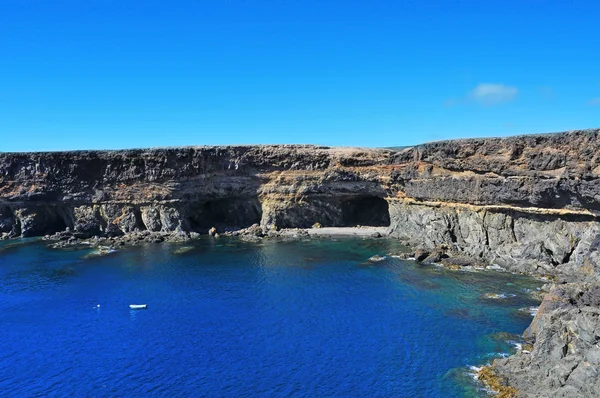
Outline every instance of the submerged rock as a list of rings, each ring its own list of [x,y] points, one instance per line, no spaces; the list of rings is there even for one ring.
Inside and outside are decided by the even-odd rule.
[[[88,254],[83,257],[87,258],[103,256],[114,253],[117,251],[115,248],[108,246],[98,246],[97,249]]]
[[[194,249],[194,247],[192,246],[183,246],[173,251],[173,254],[183,254],[188,252]]]

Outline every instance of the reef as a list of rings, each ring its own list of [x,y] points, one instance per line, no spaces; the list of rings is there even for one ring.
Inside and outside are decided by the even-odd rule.
[[[44,235],[60,246],[84,240],[97,240],[101,245],[169,240],[186,240],[209,232],[235,234],[259,239],[291,228],[372,226],[385,228],[386,234],[417,247],[422,260],[445,261],[457,268],[471,263],[498,266],[509,271],[547,277],[554,281],[526,336],[533,343],[533,351],[494,361],[491,371],[520,396],[581,396],[600,395],[598,387],[600,327],[597,297],[600,271],[600,129],[540,135],[444,141],[397,149],[340,148],[304,145],[224,146],[124,150],[0,154],[0,237],[5,239]]]

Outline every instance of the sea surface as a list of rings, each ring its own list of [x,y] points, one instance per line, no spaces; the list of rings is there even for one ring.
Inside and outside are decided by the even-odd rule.
[[[473,378],[472,368],[514,351],[520,335],[533,319],[527,309],[539,305],[530,293],[541,285],[532,279],[495,271],[451,271],[433,265],[425,266],[389,256],[379,261],[369,261],[370,256],[401,252],[402,248],[397,241],[350,239],[247,243],[232,238],[206,239],[190,244],[157,244],[123,249],[100,256],[91,247],[67,250],[50,249],[41,241],[0,241],[0,395],[4,397],[36,396],[139,397],[165,396],[218,397],[479,397],[488,394]],[[129,304],[148,304],[148,310],[130,310]]]

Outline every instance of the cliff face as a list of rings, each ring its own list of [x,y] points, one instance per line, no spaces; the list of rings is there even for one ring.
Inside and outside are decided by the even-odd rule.
[[[67,228],[82,237],[118,235],[135,231],[194,231],[204,233],[213,225],[219,229],[247,227],[258,222],[264,230],[293,227],[309,227],[318,221],[324,226],[389,225],[390,235],[432,248],[443,244],[452,250],[514,271],[553,276],[560,280],[585,284],[585,292],[598,285],[600,264],[600,129],[556,134],[495,139],[476,139],[430,143],[400,150],[337,148],[306,146],[249,146],[193,147],[144,150],[0,154],[0,235],[5,238],[50,234]],[[544,333],[556,327],[556,311],[569,312],[582,306],[574,305],[541,312],[535,323],[548,326]],[[584,356],[570,357],[568,348],[557,364],[566,358],[591,374],[599,371],[600,361],[594,356],[591,362]],[[514,367],[498,365],[498,371],[526,392]],[[549,354],[539,354],[536,370],[549,372]],[[586,338],[588,348],[600,341],[600,329],[592,327],[594,337]],[[542,352],[542,341],[553,341],[541,337],[536,342],[535,356]],[[552,387],[558,389],[569,387],[568,377]],[[524,361],[522,377],[532,371]],[[598,317],[589,311],[580,317]],[[588,328],[577,324],[568,330]]]
[[[447,244],[470,255],[491,261],[513,271],[552,275],[567,279],[595,279],[599,273],[597,253],[599,237],[600,173],[599,129],[568,133],[495,139],[452,141],[428,144],[412,149],[413,161],[407,163],[407,169],[414,170],[403,177],[404,185],[390,202],[392,215],[392,234],[421,241],[430,246]]]
[[[138,230],[206,232],[210,227],[246,227],[258,222],[264,228],[309,227],[317,221],[324,226],[389,225],[392,235],[431,247],[443,244],[474,257],[499,264],[511,270],[584,279],[594,278],[598,273],[596,257],[600,234],[600,145],[597,140],[600,130],[586,130],[560,134],[437,142],[404,149],[399,151],[305,146],[252,146],[196,147],[143,150],[0,154],[0,233],[5,237],[44,235],[69,228],[84,236],[120,234]]]
[[[313,146],[256,146],[251,147],[202,147],[104,152],[83,152],[8,154],[0,155],[0,231],[8,237],[41,235],[69,228],[89,235],[123,233],[147,229],[153,231],[199,231],[205,233],[211,226],[230,227],[246,227],[256,223],[269,227],[308,227],[318,220],[324,225],[340,226],[353,223],[360,214],[353,215],[354,200],[377,201],[387,215],[386,193],[376,166],[388,163],[392,151],[318,148]]]

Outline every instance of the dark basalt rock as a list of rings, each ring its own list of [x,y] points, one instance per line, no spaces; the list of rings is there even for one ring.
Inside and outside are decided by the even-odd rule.
[[[506,380],[519,391],[519,396],[532,397],[593,397],[600,396],[600,349],[597,345],[600,341],[600,287],[574,283],[555,286],[545,298],[525,336],[534,342],[532,351],[523,351],[512,357],[495,360],[492,367],[495,373]]]
[[[414,254],[414,257],[417,262],[422,262],[426,260],[430,255],[430,252],[424,249],[419,248],[419,249],[416,250]]]
[[[483,267],[485,264],[478,260],[473,258],[474,257],[465,256],[458,254],[459,255],[454,255],[446,257],[441,260],[441,264],[449,268],[454,268],[458,269],[468,267]]]

